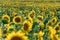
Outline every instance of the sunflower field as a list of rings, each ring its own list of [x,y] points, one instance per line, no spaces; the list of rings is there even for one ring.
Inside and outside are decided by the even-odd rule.
[[[55,0],[56,1],[52,0],[48,0],[50,1],[46,0],[33,0],[35,1],[29,0],[30,1],[26,0],[27,1],[23,0],[0,0],[0,40],[60,40],[60,1],[58,0],[59,1]]]

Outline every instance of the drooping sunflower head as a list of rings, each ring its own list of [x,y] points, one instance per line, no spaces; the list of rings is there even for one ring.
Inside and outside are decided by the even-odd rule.
[[[27,32],[29,32],[32,28],[32,24],[28,21],[24,21],[23,26],[23,28],[22,29]]]
[[[3,14],[2,19],[6,19],[9,23],[10,21],[10,17],[6,14],[7,15],[4,15]]]
[[[11,32],[13,33],[9,34],[5,40],[28,40],[28,37],[26,36],[25,35],[22,31],[21,33],[19,32]]]
[[[34,18],[35,18],[36,15],[34,10],[32,10],[29,15],[29,17]]]
[[[22,20],[21,16],[17,16],[13,18],[13,22],[16,24],[20,24]]]

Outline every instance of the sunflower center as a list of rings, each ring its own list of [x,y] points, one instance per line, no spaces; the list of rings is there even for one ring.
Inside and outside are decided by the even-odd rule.
[[[35,16],[32,14],[30,14],[30,17],[33,18]]]
[[[60,22],[59,25],[60,27]]]
[[[42,20],[42,18],[40,17],[37,18],[40,20]]]
[[[55,22],[55,19],[53,19],[52,22]]]
[[[6,17],[3,18],[8,20],[10,20]]]
[[[19,17],[15,18],[15,20],[17,23],[21,21]]]
[[[51,21],[50,23],[49,21],[48,25],[52,25]]]
[[[22,40],[22,38],[17,36],[15,36],[10,39],[12,40]]]
[[[55,30],[59,30],[59,27],[56,27]]]
[[[4,34],[8,33],[7,32],[7,30],[4,30]]]
[[[24,30],[28,30],[29,25],[26,23],[24,25]]]

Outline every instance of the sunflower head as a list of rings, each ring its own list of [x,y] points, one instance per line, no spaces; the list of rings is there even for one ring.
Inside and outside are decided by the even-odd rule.
[[[28,37],[26,36],[25,35],[23,32],[18,32],[20,31],[16,32],[13,32],[9,34],[8,35],[6,39],[4,40],[28,40]]]
[[[33,24],[33,19],[29,17],[28,21]]]
[[[13,12],[9,15],[12,16],[14,17],[16,14],[17,13]]]
[[[58,26],[60,26],[60,22],[59,21]]]
[[[35,18],[36,15],[34,10],[32,10],[29,15],[31,18]]]
[[[7,29],[8,31],[11,27],[12,28],[14,27],[9,24],[4,24],[4,25]]]
[[[38,16],[38,20],[40,21],[43,21],[43,16]]]
[[[57,33],[56,32],[56,31],[53,27],[49,26],[49,33],[50,31],[52,35]]]
[[[40,28],[43,29],[44,27],[44,23],[42,21],[40,24]]]
[[[51,26],[52,24],[52,22],[50,21],[47,22],[49,23],[45,24]]]
[[[56,31],[60,30],[60,27],[59,26],[55,26],[54,28]]]
[[[29,32],[31,30],[32,26],[32,24],[28,21],[24,21],[23,26],[23,28],[22,29],[27,32]]]
[[[57,17],[53,17],[51,21],[53,24],[57,22],[58,18]]]
[[[39,35],[41,38],[44,34],[44,32],[42,31],[41,32],[40,30]]]
[[[17,16],[13,18],[13,22],[16,24],[20,24],[22,20],[21,16]]]
[[[54,14],[54,12],[50,12],[50,16],[53,17],[54,17],[55,12]]]
[[[3,14],[2,19],[6,19],[9,23],[10,21],[10,17],[6,14],[7,15],[4,15]]]
[[[52,39],[53,40],[59,40],[59,38],[57,34],[53,34],[55,35],[51,35],[53,36]]]

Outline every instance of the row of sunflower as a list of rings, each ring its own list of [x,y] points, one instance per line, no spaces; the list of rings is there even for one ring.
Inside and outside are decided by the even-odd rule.
[[[45,6],[35,7],[28,7],[30,6],[26,7],[28,6],[24,7],[26,6],[18,7],[0,7],[1,11],[0,9],[0,40],[60,40],[60,8],[59,7],[47,6],[43,5]]]

